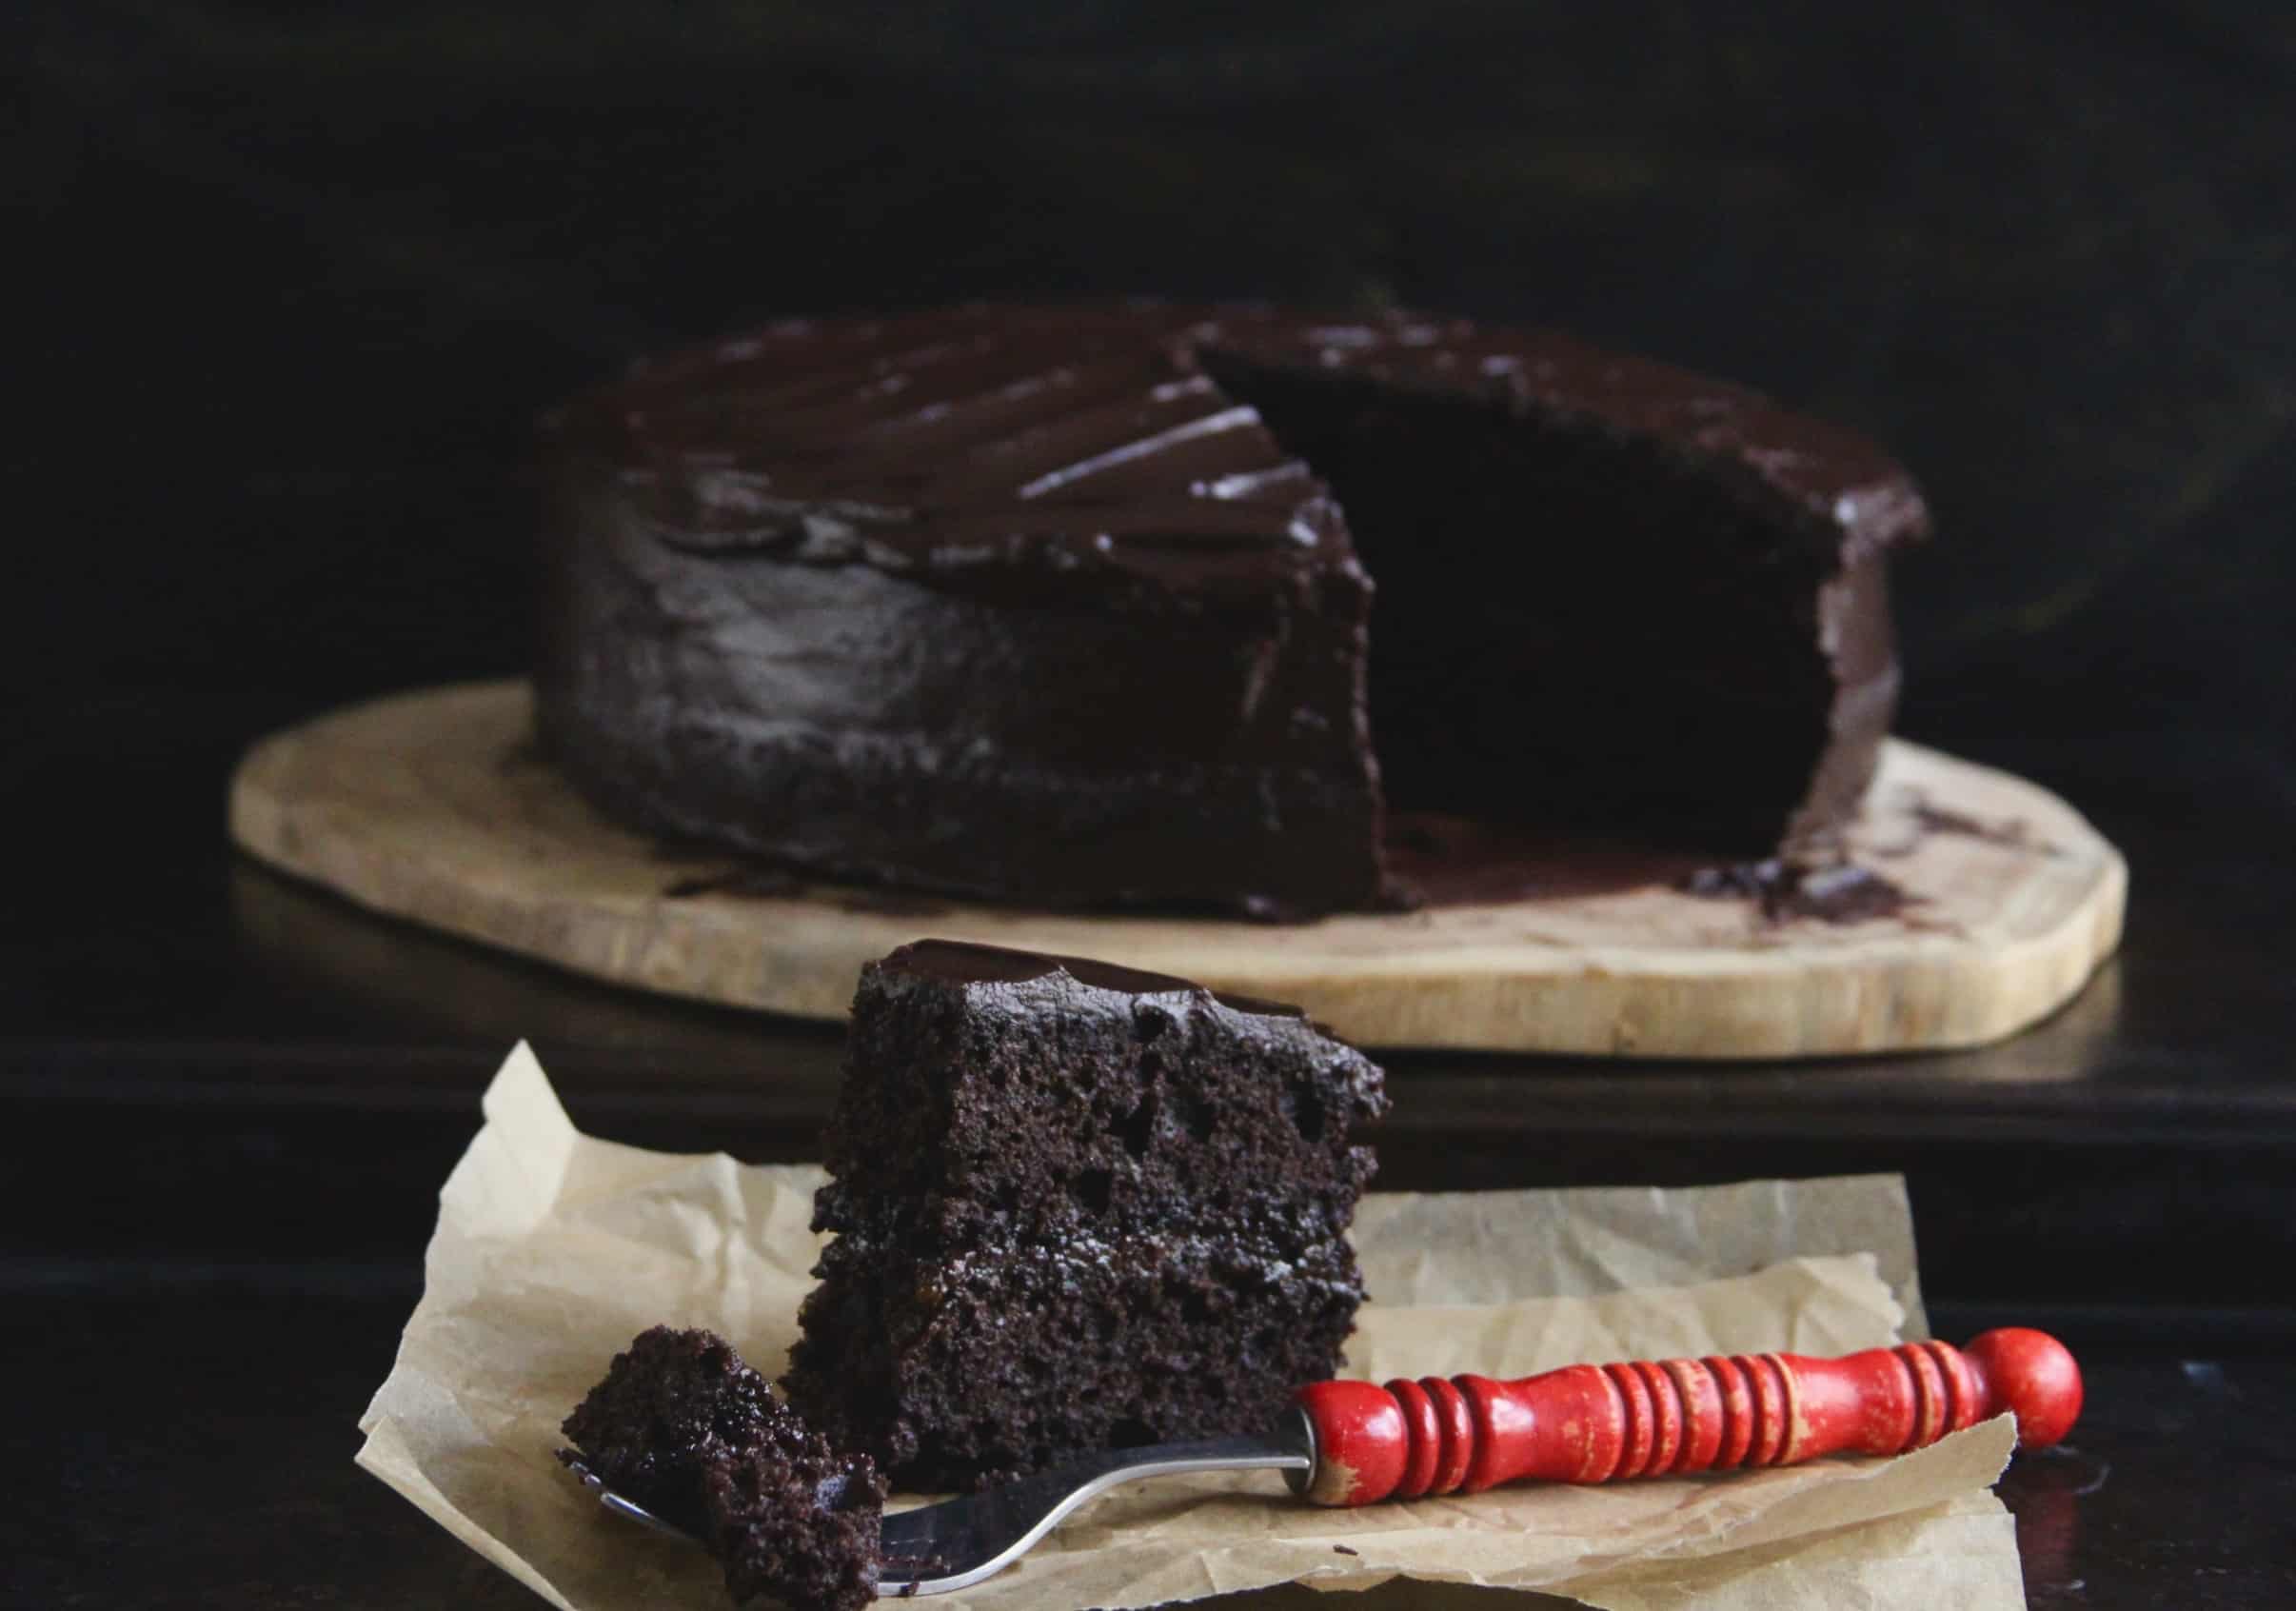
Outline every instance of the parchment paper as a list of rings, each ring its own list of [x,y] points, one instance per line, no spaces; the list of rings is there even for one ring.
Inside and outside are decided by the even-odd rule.
[[[485,1125],[445,1186],[419,1302],[391,1373],[366,1413],[360,1462],[474,1548],[566,1611],[726,1605],[722,1581],[703,1553],[606,1516],[553,1461],[558,1423],[637,1331],[658,1323],[716,1328],[769,1377],[781,1371],[818,1243],[807,1227],[818,1168],[741,1165],[722,1155],[670,1156],[595,1140],[576,1132],[528,1048],[519,1046],[484,1096]],[[1533,1589],[1619,1611],[1701,1606],[2022,1606],[2013,1532],[1988,1487],[2007,1462],[2014,1432],[2007,1416],[1895,1461],[1827,1461],[1787,1469],[1594,1487],[1537,1486],[1337,1512],[1301,1505],[1265,1474],[1176,1480],[1118,1491],[1064,1524],[1015,1567],[940,1606],[1136,1607],[1280,1586],[1377,1591],[1362,1604],[1475,1604]],[[1358,1218],[1357,1240],[1371,1291],[1347,1363],[1351,1375],[1525,1374],[1580,1361],[1776,1349],[1827,1355],[1897,1341],[1914,1272],[1902,1184],[1878,1177],[1693,1190],[1372,1196]]]

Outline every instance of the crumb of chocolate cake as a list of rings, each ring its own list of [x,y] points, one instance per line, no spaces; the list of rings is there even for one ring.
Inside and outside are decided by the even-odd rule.
[[[723,1569],[729,1592],[738,1605],[764,1596],[803,1611],[856,1611],[876,1598],[885,1482],[866,1455],[839,1456],[816,1434],[796,1453],[774,1444],[714,1452],[703,1466],[703,1486],[709,1525],[708,1541]]]
[[[854,1611],[876,1597],[885,1482],[867,1455],[841,1453],[780,1400],[724,1340],[709,1332],[656,1326],[636,1338],[562,1427],[576,1448],[560,1452],[563,1462],[579,1458],[607,1487],[705,1541],[719,1560],[737,1604],[767,1595],[799,1611]]]
[[[560,1428],[592,1472],[610,1488],[699,1536],[704,1521],[701,1483],[705,1458],[715,1448],[749,1446],[789,1437],[796,1416],[724,1339],[705,1330],[681,1330],[657,1325],[637,1337]]]
[[[1803,918],[1840,925],[1900,916],[1918,899],[1877,872],[1846,860],[1807,860],[1772,858],[1757,862],[1700,868],[1680,881],[1677,887],[1686,893],[1707,899],[1745,899],[1752,902],[1766,922],[1777,925]]]

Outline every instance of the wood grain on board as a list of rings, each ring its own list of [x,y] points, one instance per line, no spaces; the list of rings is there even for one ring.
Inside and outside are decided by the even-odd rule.
[[[1751,899],[1694,897],[1669,884],[1273,925],[1204,918],[1054,913],[819,885],[717,887],[739,865],[705,850],[669,850],[596,814],[532,749],[526,686],[504,681],[419,691],[336,712],[266,739],[245,758],[231,786],[230,828],[236,843],[264,861],[374,908],[615,983],[700,1000],[820,1018],[842,1017],[861,964],[923,934],[1093,956],[1298,1004],[1344,1036],[1366,1044],[1465,1047],[1597,1055],[1727,1058],[1833,1055],[1975,1044],[2012,1034],[2069,1000],[2119,941],[2127,879],[2121,855],[2066,803],[2025,781],[1892,740],[1850,853],[1911,897],[1902,912],[1849,924],[1767,917]]]

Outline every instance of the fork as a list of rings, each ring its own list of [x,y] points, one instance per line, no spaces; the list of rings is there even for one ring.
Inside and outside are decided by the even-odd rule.
[[[1002,1570],[1079,1507],[1117,1485],[1157,1477],[1257,1469],[1280,1470],[1294,1494],[1321,1506],[1351,1506],[1533,1481],[1582,1483],[1794,1463],[1833,1454],[1901,1455],[2007,1410],[2016,1415],[2019,1448],[2049,1447],[2068,1435],[2083,1404],[2082,1377],[2068,1350],[2045,1332],[2007,1327],[1983,1333],[1960,1350],[1931,1340],[1825,1360],[1782,1353],[1576,1365],[1507,1382],[1475,1375],[1386,1382],[1327,1381],[1300,1388],[1290,1410],[1269,1433],[1106,1451],[1048,1473],[883,1517],[879,1596],[934,1595],[966,1588]],[[614,1490],[570,1455],[565,1463],[612,1513],[683,1539],[691,1536]]]

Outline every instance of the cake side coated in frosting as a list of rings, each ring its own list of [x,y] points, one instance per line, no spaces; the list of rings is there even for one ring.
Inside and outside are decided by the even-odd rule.
[[[1399,315],[1351,324],[1274,309],[1124,307],[1055,309],[979,308],[782,325],[655,365],[573,401],[550,422],[540,725],[547,748],[586,791],[625,819],[831,875],[1059,904],[1189,904],[1293,914],[1375,905],[1389,896],[1378,841],[1388,806],[1616,823],[1725,852],[1765,850],[1836,824],[1862,791],[1895,699],[1883,557],[1926,524],[1918,492],[1878,448],[1741,389],[1551,335]]]

